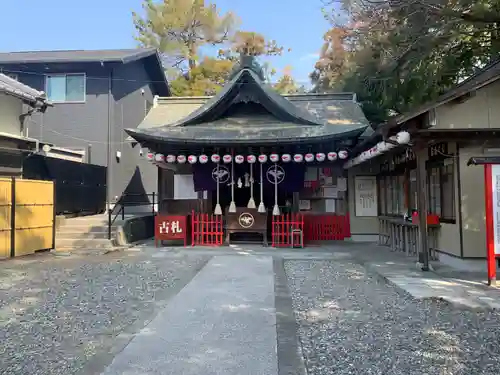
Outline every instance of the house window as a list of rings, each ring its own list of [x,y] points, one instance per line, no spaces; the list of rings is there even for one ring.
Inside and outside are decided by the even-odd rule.
[[[428,178],[429,186],[429,213],[438,215],[444,221],[456,221],[454,174],[455,163],[453,158],[446,158],[443,163],[438,166],[432,166],[429,170]]]
[[[418,192],[417,187],[417,173],[416,169],[412,169],[409,173],[409,208],[410,214],[418,209],[417,200],[417,196]]]
[[[49,100],[53,102],[85,102],[85,74],[59,74],[57,75],[46,75],[46,92]]]

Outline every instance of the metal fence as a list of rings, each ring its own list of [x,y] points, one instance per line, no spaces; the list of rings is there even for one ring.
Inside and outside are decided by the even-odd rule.
[[[107,168],[102,166],[71,161],[62,159],[47,157],[40,155],[31,155],[23,161],[23,177],[38,180],[48,180],[55,181],[56,196],[55,209],[57,214],[88,213],[101,213],[105,212],[106,206],[106,188]]]

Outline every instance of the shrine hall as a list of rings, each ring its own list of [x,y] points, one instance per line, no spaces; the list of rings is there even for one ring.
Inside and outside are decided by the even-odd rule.
[[[347,171],[344,167],[353,148],[374,133],[352,93],[281,95],[265,82],[263,69],[252,56],[242,56],[224,87],[213,97],[179,97],[157,98],[152,108],[138,128],[125,130],[145,151],[145,157],[159,167],[159,215],[185,218],[188,241],[193,245],[221,245],[239,241],[255,241],[274,246],[303,246],[304,242],[350,239],[350,213]]]

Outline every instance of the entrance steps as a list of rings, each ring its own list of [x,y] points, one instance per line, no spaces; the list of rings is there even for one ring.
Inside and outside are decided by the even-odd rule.
[[[92,215],[72,218],[58,217],[56,224],[56,250],[87,249],[91,250],[94,249],[111,249],[114,247],[113,240],[116,236],[117,227],[122,223],[117,219],[113,224],[111,230],[111,240],[108,239],[108,214],[99,214],[97,215]]]

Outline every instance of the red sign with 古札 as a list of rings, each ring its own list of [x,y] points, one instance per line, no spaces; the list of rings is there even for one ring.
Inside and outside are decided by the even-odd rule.
[[[165,215],[156,215],[155,218],[155,243],[157,247],[159,241],[170,240],[184,240],[184,244],[186,247],[187,233],[187,224],[186,226],[187,221],[186,216],[182,216],[176,215],[177,216]]]

